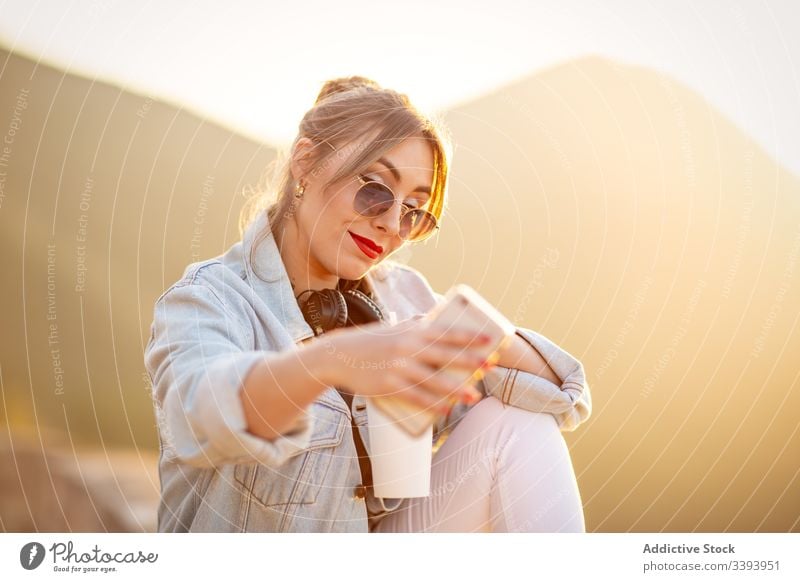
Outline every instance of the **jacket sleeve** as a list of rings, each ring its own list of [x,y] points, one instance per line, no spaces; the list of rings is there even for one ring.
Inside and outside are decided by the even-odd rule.
[[[172,287],[156,302],[150,340],[145,349],[145,365],[152,382],[154,401],[164,455],[195,466],[212,467],[227,463],[258,462],[275,468],[308,446],[313,426],[313,417],[305,409],[293,428],[274,439],[265,439],[248,432],[240,392],[244,379],[255,364],[268,357],[268,352],[249,349],[249,334],[240,319],[233,316],[213,289],[205,284],[193,282]]]
[[[485,393],[499,398],[503,403],[531,411],[549,413],[553,415],[562,431],[573,431],[591,415],[591,399],[582,364],[576,358],[544,336],[526,328],[517,328],[517,334],[523,337],[531,347],[537,351],[553,370],[562,382],[561,387],[538,375],[515,368],[508,368],[497,366],[487,372],[482,380]]]
[[[591,415],[591,398],[582,363],[571,354],[542,335],[526,328],[517,327],[517,334],[522,336],[532,348],[538,351],[562,382],[561,387],[538,375],[515,368],[496,366],[487,372],[478,384],[483,390],[484,394],[494,396],[506,404],[534,412],[545,412],[553,415],[561,431],[573,431]],[[444,299],[443,295],[432,291],[438,304]],[[457,417],[461,411],[454,410],[450,415]]]

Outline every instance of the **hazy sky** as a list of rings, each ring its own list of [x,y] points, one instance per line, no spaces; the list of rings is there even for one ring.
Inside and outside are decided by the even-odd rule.
[[[605,0],[590,3],[571,0],[514,1],[510,0],[441,2],[410,0],[400,3],[345,0],[334,2],[257,2],[178,0],[155,2],[124,0],[0,0],[0,43],[78,73],[109,80],[139,92],[165,98],[275,145],[293,139],[300,117],[312,103],[325,78],[360,73],[406,93],[423,108],[432,111],[474,97],[510,81],[571,58],[593,53],[651,67],[669,73],[704,96],[783,164],[800,176],[800,1],[736,0],[699,1]]]

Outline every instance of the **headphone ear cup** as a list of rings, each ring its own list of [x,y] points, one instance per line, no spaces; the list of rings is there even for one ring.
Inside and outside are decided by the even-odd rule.
[[[327,331],[340,327],[346,327],[348,319],[348,308],[344,296],[337,289],[324,289],[320,291],[310,291],[306,300],[300,303],[301,311],[306,321],[317,336]]]
[[[343,293],[344,300],[347,305],[347,320],[346,325],[361,325],[377,321],[386,321],[381,309],[374,300],[359,290],[348,290]]]

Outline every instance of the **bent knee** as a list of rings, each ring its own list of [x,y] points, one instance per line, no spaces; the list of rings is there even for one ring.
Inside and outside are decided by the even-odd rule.
[[[480,408],[481,415],[490,418],[502,419],[502,422],[521,423],[528,427],[535,428],[545,431],[553,431],[561,434],[555,417],[551,414],[546,412],[536,412],[527,410],[504,403],[495,396],[491,395],[484,398],[472,408],[476,409]]]
[[[460,422],[461,427],[460,431],[464,433],[487,438],[492,442],[504,442],[508,443],[520,440],[528,442],[553,443],[560,449],[566,446],[555,417],[549,413],[541,412],[534,412],[502,403],[499,399],[493,396],[487,396],[471,408]]]

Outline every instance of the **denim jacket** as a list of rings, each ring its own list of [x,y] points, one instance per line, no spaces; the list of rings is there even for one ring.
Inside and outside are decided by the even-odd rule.
[[[265,211],[248,226],[241,240],[217,257],[188,265],[181,277],[156,300],[150,338],[143,357],[151,380],[160,446],[159,469],[161,496],[158,512],[159,532],[195,531],[242,532],[372,531],[378,521],[403,500],[378,498],[361,486],[361,475],[350,422],[352,417],[369,454],[370,447],[364,396],[354,396],[351,409],[332,385],[308,406],[291,428],[275,439],[265,439],[248,432],[240,397],[241,386],[250,369],[270,353],[292,348],[314,335],[297,305],[282,259],[271,233],[259,243],[255,257],[259,273],[268,283],[255,276],[249,255],[256,235],[268,229]],[[591,398],[581,362],[534,330],[517,329],[544,357],[564,384],[560,388],[546,379],[518,369],[495,367],[478,383],[478,388],[510,405],[554,415],[562,431],[572,431],[591,414]],[[378,306],[398,322],[429,310],[442,298],[416,269],[387,259],[368,273]],[[472,405],[458,404],[434,426],[433,445],[445,437]]]

